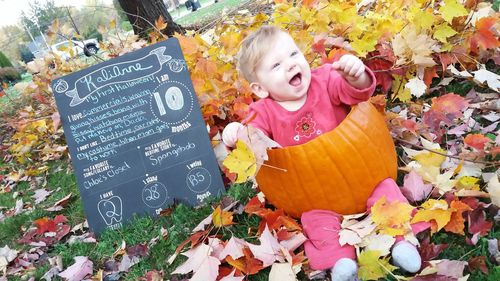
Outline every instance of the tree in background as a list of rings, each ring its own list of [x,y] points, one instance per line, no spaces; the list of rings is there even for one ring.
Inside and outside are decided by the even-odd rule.
[[[133,25],[134,33],[142,37],[146,38],[149,30],[153,28],[154,23],[161,15],[167,24],[167,26],[162,32],[170,37],[176,32],[180,33],[184,33],[184,29],[179,25],[174,22],[165,5],[162,0],[118,0],[121,7],[126,14],[130,23]]]
[[[0,67],[11,67],[13,66],[9,59],[6,57],[2,51],[0,51]]]
[[[66,12],[62,9],[60,7],[56,7],[54,0],[47,0],[42,4],[39,0],[35,0],[29,2],[29,10],[21,13],[21,22],[28,30],[31,34],[35,37],[41,33],[45,33],[49,27],[55,19],[59,19],[66,16]]]
[[[0,28],[0,49],[10,60],[15,66],[21,58],[19,48],[19,44],[27,40],[27,36],[22,29],[15,25],[7,25],[9,26],[4,26]]]

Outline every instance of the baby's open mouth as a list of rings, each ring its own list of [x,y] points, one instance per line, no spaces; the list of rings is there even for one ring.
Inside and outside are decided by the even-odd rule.
[[[299,86],[301,83],[301,73],[297,73],[297,74],[293,76],[289,82],[290,85],[295,86]]]

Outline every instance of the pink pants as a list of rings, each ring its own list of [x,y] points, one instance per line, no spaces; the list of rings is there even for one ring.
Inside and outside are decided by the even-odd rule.
[[[355,248],[348,244],[341,246],[339,243],[339,232],[341,228],[342,216],[332,211],[322,210],[313,210],[302,214],[301,221],[304,232],[308,239],[304,244],[306,256],[308,257],[311,268],[317,270],[324,270],[333,267],[338,259],[345,258],[356,259]],[[392,178],[387,178],[378,184],[367,201],[367,209],[370,209],[378,199],[385,196],[388,202],[397,201],[408,203],[408,202]],[[412,231],[416,234],[430,227],[430,224],[426,222],[422,222],[411,225]],[[402,240],[402,237],[397,237],[397,240]]]

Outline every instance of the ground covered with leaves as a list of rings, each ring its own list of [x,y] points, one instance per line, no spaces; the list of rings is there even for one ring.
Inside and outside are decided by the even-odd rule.
[[[160,32],[167,25],[159,18],[147,40],[118,34],[113,22],[99,31],[106,35],[102,44],[103,53],[89,59],[74,57],[67,62],[54,54],[30,63],[27,68],[33,75],[33,81],[13,86],[21,95],[16,110],[3,111],[0,139],[0,262],[1,280],[83,280],[294,280],[329,279],[328,275],[310,269],[301,246],[305,240],[300,223],[267,203],[253,178],[265,155],[251,153],[262,148],[244,144],[230,152],[221,146],[219,132],[229,122],[243,119],[253,98],[246,82],[239,78],[234,65],[239,43],[247,34],[264,24],[275,24],[287,30],[297,41],[312,66],[333,62],[345,53],[355,53],[375,72],[378,88],[371,102],[385,112],[386,121],[396,145],[399,159],[398,184],[411,204],[376,202],[371,213],[344,217],[341,242],[358,248],[359,277],[364,280],[500,280],[499,223],[500,219],[499,146],[499,77],[498,2],[464,1],[331,1],[319,0],[297,1],[277,0],[273,2],[257,1],[224,18],[202,33],[190,31],[185,35],[178,35],[216,152],[220,160],[244,156],[245,161],[229,161],[222,167],[228,186],[228,193],[198,208],[176,205],[164,210],[158,218],[139,217],[122,229],[106,231],[99,237],[89,233],[50,84],[53,79],[165,39]],[[406,235],[408,239],[418,244],[424,262],[420,272],[412,275],[400,271],[390,264],[390,249],[397,235]],[[429,230],[415,237],[409,232],[409,223],[430,222]],[[74,31],[55,22],[49,32],[71,37]]]

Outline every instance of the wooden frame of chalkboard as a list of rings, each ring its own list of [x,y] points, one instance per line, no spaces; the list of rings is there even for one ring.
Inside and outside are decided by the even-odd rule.
[[[69,149],[86,215],[91,229],[98,234],[107,228],[114,229],[120,227],[136,214],[158,215],[162,209],[170,205],[176,200],[192,205],[200,204],[208,196],[222,194],[224,188],[220,172],[179,43],[176,38],[172,38],[54,80],[52,86]]]

